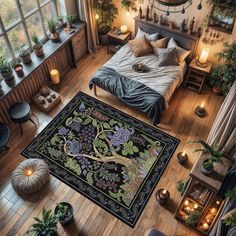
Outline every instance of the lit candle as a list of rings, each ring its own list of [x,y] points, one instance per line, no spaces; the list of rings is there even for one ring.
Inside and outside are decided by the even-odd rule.
[[[96,21],[97,20],[99,19],[99,15],[97,13],[95,16]]]
[[[202,226],[203,230],[206,231],[209,229],[209,225],[206,223],[205,222]]]
[[[201,64],[205,64],[207,61],[210,50],[208,47],[207,47],[203,48],[203,49],[200,56],[199,61]]]
[[[198,204],[194,204],[194,209],[197,209],[198,208]]]
[[[217,209],[216,208],[212,208],[211,207],[210,212],[214,217],[216,215],[217,211]]]
[[[182,152],[182,157],[185,157],[186,153],[187,152]]]
[[[200,106],[201,109],[204,109],[204,102],[202,102]]]
[[[185,200],[184,205],[184,206],[188,206],[189,204],[189,200]]]
[[[208,216],[207,214],[205,218],[207,222],[208,223],[210,224],[213,220],[215,218],[210,214],[208,214]]]
[[[130,12],[129,9],[126,13],[127,16],[130,16]]]
[[[60,78],[58,70],[54,69],[50,71],[50,75],[52,83],[55,84],[59,84],[60,82]]]
[[[220,206],[219,205],[222,203],[220,201],[216,201],[216,205]]]
[[[156,194],[157,199],[161,205],[167,203],[168,199],[170,198],[170,194],[168,190],[164,188],[159,189],[157,192],[157,196]]]
[[[25,170],[25,175],[27,176],[31,176],[33,174],[33,170],[32,169],[29,169]]]
[[[122,25],[120,28],[121,33],[123,34],[127,33],[128,27],[126,25]]]

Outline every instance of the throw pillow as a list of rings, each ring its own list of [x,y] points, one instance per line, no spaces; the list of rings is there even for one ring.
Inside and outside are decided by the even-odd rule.
[[[178,64],[178,60],[177,55],[176,48],[161,48],[157,49],[159,63],[157,64],[160,66],[177,66]]]
[[[134,40],[130,40],[129,43],[130,46],[132,51],[136,57],[139,57],[147,55],[152,53],[152,47],[151,47],[149,42],[147,41],[149,40],[146,40],[145,36],[143,36],[141,37],[136,39],[136,37]]]

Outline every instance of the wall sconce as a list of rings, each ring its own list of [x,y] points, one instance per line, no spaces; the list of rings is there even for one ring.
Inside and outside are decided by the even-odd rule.
[[[207,60],[209,55],[210,49],[207,47],[203,48],[203,49],[199,58],[197,61],[197,65],[200,67],[207,67]]]
[[[50,71],[50,75],[52,83],[55,84],[55,85],[60,83],[60,78],[58,70],[54,69]]]

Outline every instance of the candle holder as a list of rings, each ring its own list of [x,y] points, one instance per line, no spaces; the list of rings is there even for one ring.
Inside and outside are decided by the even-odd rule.
[[[197,106],[195,110],[195,114],[200,117],[205,117],[206,115],[206,109],[201,105],[202,106]]]
[[[156,194],[156,197],[159,202],[160,205],[162,205],[166,204],[170,197],[170,194],[168,190],[164,188],[162,188],[158,190]]]
[[[188,160],[188,156],[186,152],[179,152],[177,155],[177,159],[180,164],[182,165],[186,164],[187,160]]]

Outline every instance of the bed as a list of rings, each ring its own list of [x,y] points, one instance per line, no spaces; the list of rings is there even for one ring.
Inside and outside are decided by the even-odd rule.
[[[194,56],[198,41],[197,37],[176,31],[139,19],[135,19],[136,33],[138,28],[140,28],[144,31],[151,34],[155,33],[159,33],[159,37],[163,37],[174,38],[178,45],[188,50],[192,50],[187,59],[178,66],[158,66],[157,56],[153,54],[140,57],[135,57],[132,52],[128,44],[124,45],[113,57],[100,68],[92,78],[89,85],[91,90],[94,87],[96,95],[96,86],[97,86],[105,90],[118,97],[118,99],[130,106],[134,107],[148,115],[153,120],[153,124],[156,125],[160,123],[161,116],[163,111],[168,108],[170,99],[174,92],[181,84],[189,62]],[[136,63],[142,63],[148,66],[151,70],[147,73],[140,73],[133,71],[132,66]]]

